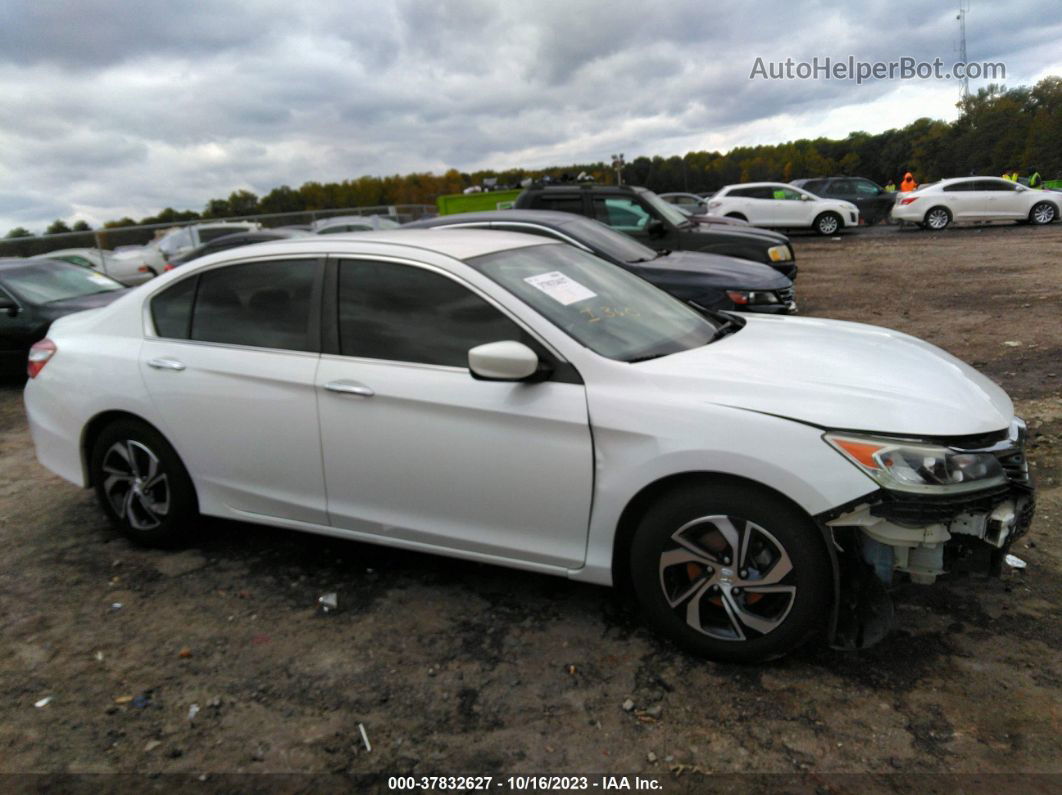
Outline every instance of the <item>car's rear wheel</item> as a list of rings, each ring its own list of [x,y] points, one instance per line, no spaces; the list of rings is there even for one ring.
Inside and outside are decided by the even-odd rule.
[[[950,211],[945,207],[941,206],[931,208],[926,213],[923,220],[923,227],[935,231],[939,231],[944,229],[951,223],[952,219]]]
[[[145,423],[125,418],[105,427],[94,442],[90,462],[91,474],[99,502],[110,520],[122,533],[137,543],[152,546],[174,546],[188,539],[198,511],[194,487],[186,470],[172,446],[154,429]]]
[[[743,483],[685,489],[671,493],[650,508],[640,522],[631,545],[630,568],[632,586],[651,626],[691,651],[716,660],[736,662],[760,661],[785,654],[808,638],[827,619],[832,583],[830,562],[821,536],[808,517],[770,492]]]
[[[836,233],[842,226],[842,220],[840,216],[833,212],[825,212],[817,216],[813,225],[816,231],[821,235],[831,235]]]
[[[1057,208],[1051,202],[1045,201],[1041,201],[1032,207],[1029,216],[1029,221],[1034,224],[1041,225],[1048,224],[1056,220],[1057,214]]]

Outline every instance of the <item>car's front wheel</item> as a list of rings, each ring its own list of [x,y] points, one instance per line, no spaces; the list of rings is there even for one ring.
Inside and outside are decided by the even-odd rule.
[[[945,229],[953,220],[950,212],[946,207],[938,206],[930,209],[925,215],[923,221],[923,227],[935,231],[939,231]]]
[[[1048,224],[1056,220],[1057,212],[1055,205],[1047,201],[1041,201],[1032,207],[1029,216],[1029,221],[1034,224],[1041,225]]]
[[[651,626],[695,653],[720,661],[753,662],[783,655],[806,639],[826,621],[832,585],[831,567],[822,537],[808,517],[770,492],[747,484],[728,484],[681,489],[654,503],[642,519],[631,544],[630,571],[633,588]]]
[[[109,425],[98,435],[93,446],[90,460],[91,474],[99,502],[110,520],[121,532],[135,542],[152,546],[174,546],[187,539],[198,512],[196,496],[190,477],[172,446],[154,429],[145,423],[124,418]]]
[[[814,222],[814,229],[821,235],[831,235],[836,233],[842,226],[842,220],[838,214],[831,212],[825,212],[817,216]]]

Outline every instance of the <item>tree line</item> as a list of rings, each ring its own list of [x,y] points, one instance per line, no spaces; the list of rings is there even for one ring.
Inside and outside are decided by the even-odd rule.
[[[995,175],[1015,169],[1025,175],[1036,169],[1044,179],[1062,178],[1062,77],[1050,76],[1031,87],[988,86],[959,102],[960,117],[954,122],[921,118],[904,127],[875,134],[855,131],[843,139],[800,139],[780,144],[735,148],[726,153],[699,151],[676,157],[641,156],[621,167],[624,183],[645,186],[658,192],[676,191],[709,192],[728,184],[753,181],[787,181],[798,178],[841,174],[867,177],[883,184],[899,180],[910,169],[921,184],[952,176]],[[613,182],[616,174],[608,163],[596,162],[537,169],[484,170],[468,173],[452,169],[440,175],[429,173],[383,176],[364,176],[338,182],[307,182],[297,188],[283,185],[260,197],[248,190],[236,190],[227,197],[210,199],[202,211],[167,209],[138,221],[127,217],[106,222],[106,228],[246,216],[400,204],[433,204],[438,195],[457,193],[493,177],[499,186],[515,186],[527,178],[567,179],[584,172],[599,182]],[[83,220],[69,227],[58,219],[47,228],[46,235],[91,229]],[[20,226],[7,234],[8,238],[32,235]]]

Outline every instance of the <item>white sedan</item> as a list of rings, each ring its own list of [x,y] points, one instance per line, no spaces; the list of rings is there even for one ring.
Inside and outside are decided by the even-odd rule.
[[[891,215],[894,220],[918,224],[924,228],[940,231],[953,222],[970,221],[981,222],[1003,220],[1024,221],[1036,224],[1048,224],[1059,218],[1062,194],[1039,190],[996,177],[967,177],[942,180],[901,195],[893,207]]]
[[[818,631],[840,647],[865,645],[882,636],[889,610],[883,584],[896,576],[929,583],[958,555],[976,547],[988,568],[1030,524],[1033,500],[1024,464],[1022,427],[1006,394],[989,379],[928,343],[882,328],[827,320],[698,313],[642,280],[580,249],[539,237],[481,230],[405,230],[269,242],[206,257],[163,275],[104,308],[61,318],[31,351],[25,402],[39,461],[77,486],[94,488],[104,511],[119,529],[140,543],[171,545],[186,537],[198,513],[431,552],[633,589],[652,627],[700,654],[736,661],[776,657]]]
[[[133,286],[152,279],[156,274],[144,264],[142,258],[135,253],[125,252],[117,252],[93,248],[70,248],[48,252],[34,257],[65,261],[100,272],[126,285]]]
[[[846,226],[856,226],[859,222],[859,211],[856,205],[848,201],[821,198],[800,188],[782,183],[763,182],[728,185],[721,189],[707,201],[710,213],[741,219],[758,226],[793,229],[799,228],[812,229],[823,235],[833,235]]]

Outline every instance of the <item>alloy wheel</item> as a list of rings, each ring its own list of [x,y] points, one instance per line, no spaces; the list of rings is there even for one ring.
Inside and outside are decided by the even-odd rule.
[[[821,234],[826,235],[832,234],[838,230],[839,223],[836,217],[831,215],[821,217],[818,223],[818,230]]]
[[[712,638],[731,641],[746,641],[768,634],[782,626],[796,599],[797,587],[789,582],[795,568],[789,554],[776,537],[757,524],[737,516],[711,515],[689,521],[672,534],[659,559],[659,583],[668,606],[693,629]]]
[[[102,467],[105,477],[103,490],[109,503],[119,518],[135,530],[152,530],[160,525],[170,510],[170,490],[168,477],[155,453],[141,442],[133,440],[115,442],[103,456]]]
[[[1033,212],[1033,219],[1036,224],[1047,224],[1052,222],[1055,217],[1055,210],[1054,206],[1046,202],[1042,202],[1034,207]]]
[[[947,210],[940,208],[936,208],[928,213],[926,217],[926,225],[930,228],[936,230],[944,229],[950,222],[950,218]]]

